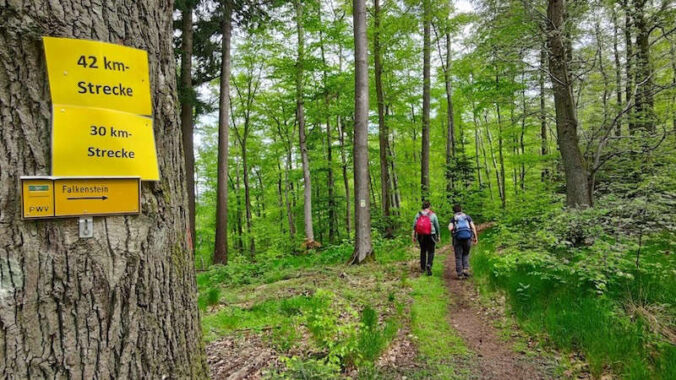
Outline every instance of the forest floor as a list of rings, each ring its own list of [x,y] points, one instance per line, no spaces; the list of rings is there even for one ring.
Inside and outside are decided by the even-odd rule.
[[[577,363],[577,370],[572,370],[576,360],[545,349],[538,341],[519,330],[514,320],[505,312],[504,297],[480,292],[477,280],[457,280],[452,246],[440,246],[432,276],[421,276],[417,261],[418,252],[412,247],[403,248],[398,258],[359,266],[332,265],[320,268],[303,268],[292,277],[268,283],[225,287],[221,301],[202,317],[208,360],[212,379],[311,378],[425,379],[515,379],[588,378],[583,363]],[[332,372],[317,365],[322,357],[330,357],[326,348],[317,345],[316,333],[311,324],[317,322],[303,316],[316,312],[335,317],[322,323],[338,325],[336,336],[344,336],[340,326],[356,331],[359,324],[358,313],[348,311],[362,309],[369,304],[378,314],[378,326],[384,326],[395,320],[397,328],[374,362],[365,368],[345,358],[350,354],[341,355],[341,363]],[[330,294],[331,301],[327,309],[317,309],[315,298],[324,293]],[[340,338],[336,338],[331,347],[341,347]],[[290,358],[302,358],[299,362],[289,361]],[[328,336],[321,339],[334,339]]]

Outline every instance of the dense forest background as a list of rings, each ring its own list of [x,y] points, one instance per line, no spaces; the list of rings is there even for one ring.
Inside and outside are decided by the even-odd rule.
[[[367,2],[368,76],[368,184],[355,183],[354,163],[360,148],[355,144],[355,46],[352,2],[336,0],[282,1],[182,1],[176,2],[175,37],[189,193],[194,188],[194,244],[201,308],[221,302],[217,288],[270,281],[271,272],[285,273],[278,265],[322,265],[346,261],[355,241],[355,210],[369,206],[375,260],[394,260],[397,244],[410,235],[410,224],[423,199],[429,199],[444,226],[457,202],[478,222],[497,222],[471,264],[489,288],[504,290],[523,327],[534,333],[546,331],[557,346],[584,350],[596,378],[609,370],[629,378],[672,378],[676,370],[674,251],[676,191],[676,48],[674,3],[666,0],[504,1],[375,0]],[[223,310],[205,318],[204,326],[216,326]],[[354,195],[358,184],[368,187],[368,201]]]
[[[454,1],[386,1],[369,4],[368,19],[370,101],[369,146],[370,199],[374,235],[386,236],[407,227],[426,190],[441,219],[448,219],[452,203],[459,202],[479,220],[510,219],[532,225],[543,215],[563,208],[566,191],[563,166],[557,145],[556,115],[549,64],[550,54],[547,44],[547,3],[535,1],[496,1],[456,2]],[[311,182],[311,214],[314,239],[324,245],[349,240],[353,233],[352,139],[354,119],[354,70],[351,4],[338,1],[304,1],[300,2],[233,3],[232,61],[229,98],[228,224],[229,259],[238,260],[299,250],[304,238],[304,179],[297,110],[298,92],[304,106],[304,139]],[[651,225],[671,226],[667,220],[673,169],[674,91],[676,56],[673,38],[674,10],[669,1],[574,1],[566,4],[564,36],[578,126],[579,147],[596,211],[584,213],[614,212],[615,223],[598,223],[591,228],[614,228],[623,236],[651,229]],[[219,87],[221,71],[223,6],[217,2],[177,2],[178,9],[192,11],[192,87],[183,89],[182,100],[192,106],[195,129],[196,256],[198,269],[211,265],[216,221]],[[430,54],[429,101],[424,95],[423,55]],[[429,154],[429,189],[421,188],[421,160]],[[183,57],[183,39],[177,30],[177,56]],[[428,128],[429,150],[421,148]]]

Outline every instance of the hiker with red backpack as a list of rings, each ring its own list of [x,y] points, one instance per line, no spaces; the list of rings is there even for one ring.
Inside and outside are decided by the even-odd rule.
[[[469,255],[472,242],[477,245],[478,241],[478,237],[475,226],[470,216],[463,213],[460,204],[453,205],[454,216],[448,227],[452,234],[453,238],[453,244],[456,262],[456,271],[459,279],[465,279],[470,276],[469,267]]]
[[[413,242],[418,241],[421,250],[420,257],[420,261],[421,271],[425,271],[428,276],[432,276],[431,268],[433,263],[435,246],[440,240],[440,229],[438,219],[436,215],[431,209],[431,205],[429,201],[425,200],[422,204],[422,210],[417,213],[413,225],[413,233],[412,238]]]

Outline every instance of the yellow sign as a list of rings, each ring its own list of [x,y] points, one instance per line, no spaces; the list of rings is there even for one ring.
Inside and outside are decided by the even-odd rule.
[[[51,179],[37,178],[22,178],[22,216],[27,219],[32,218],[54,217],[54,203],[53,182]]]
[[[43,37],[52,100],[53,104],[63,104],[112,109],[142,115],[151,115],[152,110],[149,81],[148,57],[145,51],[120,45],[95,41],[65,38]]]
[[[89,176],[93,174],[111,176],[139,176],[144,180],[160,180],[152,124],[152,119],[142,116],[109,110],[55,105],[53,110],[52,163],[52,175],[57,176]]]
[[[140,214],[140,178],[67,178],[45,177],[22,177],[23,217],[27,219],[57,217],[90,216]]]

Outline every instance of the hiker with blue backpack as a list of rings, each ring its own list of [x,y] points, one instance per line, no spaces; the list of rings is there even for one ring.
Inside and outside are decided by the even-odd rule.
[[[453,238],[453,244],[456,262],[456,271],[459,279],[465,279],[470,276],[469,267],[469,256],[472,243],[478,243],[478,237],[475,226],[470,216],[462,212],[461,206],[457,204],[453,206],[454,215],[448,227],[452,234]]]
[[[413,223],[413,232],[412,239],[414,243],[418,241],[420,248],[420,260],[421,272],[426,272],[428,276],[432,275],[431,267],[433,263],[435,246],[440,240],[440,228],[437,216],[431,209],[431,205],[429,201],[425,200],[422,204],[422,210],[418,212]]]

